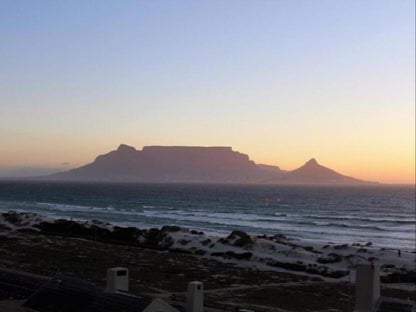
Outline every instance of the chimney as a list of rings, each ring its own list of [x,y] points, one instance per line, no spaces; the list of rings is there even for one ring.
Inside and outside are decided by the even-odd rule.
[[[127,268],[119,267],[113,267],[115,268],[111,268],[107,269],[107,284],[106,291],[110,292],[114,292],[118,290],[125,291],[129,291],[129,273]]]
[[[203,286],[203,283],[198,281],[196,281],[188,283],[187,293],[186,304],[186,312],[203,312],[204,310]]]
[[[357,266],[356,275],[356,286],[355,311],[360,312],[372,312],[375,305],[380,298],[380,283],[379,266],[372,264],[361,264]]]

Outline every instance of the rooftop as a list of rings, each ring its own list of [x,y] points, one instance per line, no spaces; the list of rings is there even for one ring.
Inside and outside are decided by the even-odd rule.
[[[104,292],[103,288],[97,286],[90,282],[77,279],[63,275],[57,275],[47,282],[24,303],[22,307],[27,307],[40,312],[63,312],[76,311],[81,312],[85,311],[94,312],[118,311],[129,312],[141,312],[151,303],[152,298],[145,296],[134,296],[130,294],[121,292],[113,293]]]

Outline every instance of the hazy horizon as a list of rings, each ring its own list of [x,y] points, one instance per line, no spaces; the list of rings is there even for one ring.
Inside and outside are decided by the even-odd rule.
[[[69,170],[74,169],[93,163],[95,159],[94,160],[81,166],[75,167],[72,166],[68,163],[64,163],[60,164],[60,167],[32,167],[10,166],[0,166],[0,179],[9,178],[27,178],[45,176],[57,173],[64,172]],[[320,163],[320,161],[312,157],[307,160],[302,164],[295,168],[289,169],[283,168],[275,164],[270,166],[275,166],[281,170],[288,172],[297,169],[302,166],[311,161],[314,160],[320,165],[326,167],[325,164]],[[415,185],[415,183],[382,182],[378,181],[363,180],[363,181],[370,182],[380,183],[388,185]],[[171,147],[197,147],[199,148],[203,146],[168,146]],[[223,147],[229,148],[236,152],[242,152],[240,151],[236,151],[230,146],[220,146]],[[340,174],[344,174],[340,172],[335,168],[329,168]],[[133,147],[135,146],[129,146],[134,148],[138,151],[141,151],[143,149]],[[255,165],[268,165],[266,164],[262,164],[254,161]],[[151,146],[147,146],[148,147],[161,146],[157,145]],[[250,155],[247,155],[252,162]],[[349,176],[353,178],[357,178],[358,177]],[[122,144],[120,145],[126,146],[126,144]],[[113,150],[108,152],[115,151]]]
[[[286,170],[298,168],[311,158],[340,173],[363,180],[385,183],[415,184],[415,2],[410,0],[331,1],[180,1],[122,1],[20,2],[5,0],[0,3],[0,35],[3,43],[0,52],[0,177],[5,177],[7,172],[21,176],[26,172],[63,171],[90,163],[98,156],[115,149],[121,142],[139,148],[147,145],[232,146],[234,150],[246,154],[257,164],[274,165]]]

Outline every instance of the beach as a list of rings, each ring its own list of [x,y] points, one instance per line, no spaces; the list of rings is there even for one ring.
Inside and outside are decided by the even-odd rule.
[[[3,212],[0,216],[1,266],[52,277],[59,272],[101,284],[105,284],[105,271],[108,267],[121,266],[129,268],[131,275],[131,290],[169,298],[174,292],[180,299],[185,291],[187,282],[197,280],[204,282],[208,305],[237,305],[243,307],[250,306],[257,311],[268,311],[277,305],[290,311],[304,310],[300,305],[304,304],[312,311],[335,309],[342,310],[351,304],[355,277],[354,269],[357,264],[371,261],[380,267],[382,294],[414,301],[416,252],[403,251],[398,256],[398,250],[361,245],[337,244],[329,242],[325,244],[286,237],[282,235],[270,236],[251,236],[241,231],[234,231],[223,237],[207,235],[202,232],[173,226],[148,229],[140,229],[136,227],[122,227],[99,221],[78,221],[52,218],[30,213]],[[307,299],[301,303],[291,299],[297,293]],[[325,292],[325,302],[319,300]]]
[[[360,187],[348,186],[305,186],[198,184],[130,184],[108,183],[56,183],[16,181],[0,181],[0,211],[30,212],[53,218],[81,220],[86,221],[96,219],[116,225],[146,228],[160,228],[167,224],[203,232],[208,235],[225,237],[235,230],[243,231],[251,236],[264,234],[270,236],[282,234],[288,237],[326,244],[329,241],[338,244],[353,243],[366,244],[371,241],[373,247],[401,249],[411,251],[415,251],[415,186],[391,186],[387,185]]]

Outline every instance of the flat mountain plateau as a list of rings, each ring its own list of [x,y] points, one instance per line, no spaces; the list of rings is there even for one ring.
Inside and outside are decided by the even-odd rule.
[[[262,165],[250,160],[248,155],[233,151],[231,147],[197,147],[175,146],[146,146],[141,150],[137,150],[133,147],[122,144],[115,150],[99,156],[90,164],[64,172],[39,178],[43,180],[64,181],[115,182],[168,183],[231,183],[254,184],[292,184],[345,185],[370,184],[367,182],[343,175],[321,165],[313,158],[297,169],[292,171],[281,170],[278,166]]]

